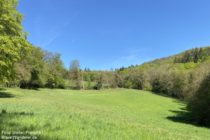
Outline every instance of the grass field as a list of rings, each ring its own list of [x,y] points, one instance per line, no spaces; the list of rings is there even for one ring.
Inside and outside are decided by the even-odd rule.
[[[33,90],[8,89],[0,91],[0,125],[1,135],[10,135],[4,133],[15,132],[31,132],[27,135],[33,135],[32,132],[34,132],[38,139],[51,140],[57,139],[62,140],[195,140],[205,140],[210,139],[210,129],[199,127],[185,123],[173,121],[170,117],[177,116],[176,112],[181,111],[185,104],[173,99],[153,94],[144,91],[121,89],[94,91],[83,91],[61,90],[51,90],[47,89]]]

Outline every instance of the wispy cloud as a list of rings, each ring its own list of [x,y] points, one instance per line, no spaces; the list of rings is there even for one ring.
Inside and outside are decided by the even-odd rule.
[[[149,60],[149,58],[143,55],[139,54],[140,55],[134,54],[129,54],[131,55],[123,56],[122,56],[118,58],[112,62],[113,67],[118,66],[116,67],[126,66],[124,67],[132,65],[140,64],[144,63],[144,62]]]
[[[150,59],[147,54],[150,51],[146,48],[141,48],[137,49],[133,49],[127,52],[128,53],[124,55],[119,57],[113,61],[110,63],[112,64],[110,64],[112,68],[119,68],[123,66],[126,67],[132,65],[141,64],[145,62],[150,60]]]
[[[45,48],[51,45],[54,41],[60,37],[62,33],[65,29],[70,23],[71,22],[65,22],[64,24],[58,27],[53,28],[50,32],[49,30],[49,32],[51,35],[48,40],[46,40],[40,45]]]
[[[61,23],[59,21],[57,25],[53,24],[52,25],[50,24],[46,25],[49,27],[45,28],[43,25],[43,22],[45,22],[45,20],[42,16],[38,16],[32,20],[34,20],[33,26],[34,24],[34,30],[36,35],[36,39],[38,39],[38,41],[36,43],[37,45],[46,49],[54,43],[55,43],[57,39],[59,39],[62,35],[65,30],[66,32],[66,28],[69,28],[70,25],[80,13],[81,12],[77,12],[70,17]],[[41,39],[40,36],[43,36]],[[72,42],[74,42],[73,40]]]
[[[41,46],[45,48],[51,45],[59,36],[59,34],[57,34],[55,35],[48,40],[44,42]]]

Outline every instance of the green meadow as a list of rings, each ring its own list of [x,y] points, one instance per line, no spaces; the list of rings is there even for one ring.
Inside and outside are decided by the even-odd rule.
[[[27,135],[32,135],[33,132],[37,139],[50,140],[107,140],[205,140],[210,139],[210,129],[204,128],[181,122],[176,121],[170,118],[177,116],[177,112],[182,111],[185,106],[185,104],[175,99],[170,98],[157,95],[144,91],[124,89],[115,89],[96,91],[91,90],[87,91],[65,90],[51,90],[47,89],[31,90],[24,90],[13,88],[15,89],[2,89],[0,93],[0,108],[1,112],[0,117],[0,123],[1,137],[10,135],[3,133],[16,132],[32,132]]]

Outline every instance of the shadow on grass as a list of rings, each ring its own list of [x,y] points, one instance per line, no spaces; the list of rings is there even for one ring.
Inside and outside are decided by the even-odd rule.
[[[42,137],[42,133],[36,133],[40,131],[38,130],[37,130],[36,126],[31,125],[29,126],[25,126],[24,124],[20,124],[20,123],[14,121],[14,122],[11,120],[21,117],[21,119],[25,119],[28,117],[33,117],[34,115],[34,113],[32,112],[8,112],[5,110],[1,110],[0,115],[0,138],[1,140],[14,138],[21,139],[29,140],[33,139],[40,140],[47,140],[50,138],[43,136]]]
[[[197,127],[201,127],[210,128],[210,127],[204,126],[200,124],[199,124],[195,121],[192,119],[192,115],[191,114],[187,109],[186,107],[182,107],[182,108],[179,109],[181,110],[168,110],[176,115],[172,116],[168,116],[167,119],[172,121],[174,122],[188,124],[193,125]]]
[[[0,91],[5,90],[7,90],[5,88],[1,87],[0,86]]]
[[[16,96],[8,92],[4,91],[0,91],[0,98],[14,98]]]
[[[20,88],[20,89],[27,90],[32,90],[39,91],[40,89],[41,88],[29,87],[23,87],[25,88],[21,87]]]
[[[168,98],[173,99],[174,99],[178,102],[183,103],[184,100],[178,97],[173,95],[169,95],[162,93],[154,92],[152,91],[151,93],[156,95]]]
[[[1,87],[0,90],[0,98],[12,98],[16,96],[6,91],[6,89]]]

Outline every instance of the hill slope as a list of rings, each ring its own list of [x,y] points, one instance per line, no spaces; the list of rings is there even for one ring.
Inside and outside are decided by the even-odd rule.
[[[123,78],[122,87],[147,90],[151,90],[157,93],[163,93],[172,96],[184,99],[191,97],[198,88],[201,83],[210,71],[210,47],[206,47],[204,48],[198,48],[192,49],[176,55],[148,62],[138,66],[134,66],[126,68],[120,69],[117,71]]]
[[[179,64],[190,64],[195,63],[193,64],[198,65],[205,62],[210,60],[210,46],[208,47],[195,48],[193,49],[187,50],[178,54],[170,56],[163,58],[158,59],[148,62],[145,63],[141,65],[128,67],[128,69],[135,68],[141,68],[145,67],[154,66],[167,65],[165,64],[171,65],[175,65],[175,66]]]

